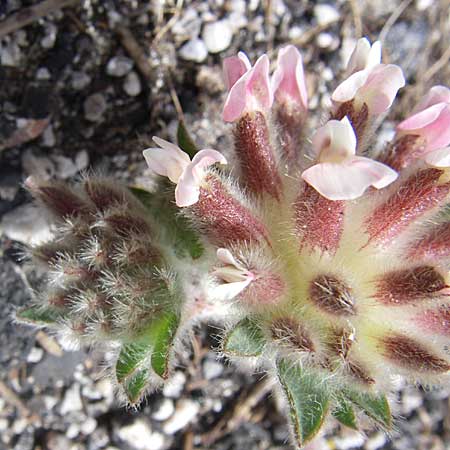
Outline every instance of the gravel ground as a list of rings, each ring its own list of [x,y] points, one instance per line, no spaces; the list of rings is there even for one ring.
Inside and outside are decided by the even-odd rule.
[[[387,60],[401,65],[412,88],[404,89],[390,118],[398,119],[431,84],[450,84],[448,44],[450,40],[448,2],[428,0],[404,1],[391,0],[322,2],[297,0],[218,0],[214,1],[68,0],[51,1],[1,0],[0,11],[0,302],[0,449],[98,450],[233,449],[288,449],[286,425],[262,375],[248,376],[217,360],[208,347],[214,344],[214,328],[197,329],[192,352],[186,353],[171,385],[149,397],[139,410],[128,410],[115,401],[111,384],[100,378],[103,356],[87,350],[64,352],[58,342],[47,333],[17,326],[10,321],[14,309],[30,300],[31,288],[39,285],[42,276],[23,263],[24,246],[48,238],[52,229],[20,187],[26,176],[34,174],[44,178],[73,179],[89,167],[129,182],[145,183],[149,175],[140,152],[153,134],[172,139],[181,114],[201,147],[227,148],[226,127],[219,118],[225,93],[220,66],[223,57],[244,49],[252,59],[263,52],[274,53],[280,45],[291,41],[301,49],[306,66],[312,111],[319,122],[344,61],[358,36],[382,37]],[[375,430],[365,436],[330,424],[317,449],[358,449],[439,450],[450,449],[449,390],[426,392],[399,384],[397,414],[401,417],[391,438]],[[379,140],[391,132],[392,122],[385,123]]]

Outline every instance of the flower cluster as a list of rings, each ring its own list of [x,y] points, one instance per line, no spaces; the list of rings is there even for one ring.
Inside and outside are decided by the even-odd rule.
[[[224,325],[221,353],[238,364],[245,360],[275,379],[275,390],[284,402],[295,445],[300,448],[318,433],[326,417],[333,417],[342,424],[357,430],[364,414],[385,430],[393,424],[387,397],[397,376],[432,386],[449,380],[448,339],[450,335],[449,271],[450,251],[450,89],[435,85],[405,120],[398,124],[393,140],[380,149],[374,137],[380,115],[386,114],[406,81],[399,66],[381,63],[381,45],[363,38],[358,41],[346,67],[346,79],[335,88],[327,122],[310,132],[307,88],[301,54],[291,45],[279,50],[276,67],[271,75],[268,55],[261,56],[253,66],[244,52],[224,60],[224,79],[228,92],[221,117],[229,123],[234,145],[224,156],[216,150],[202,149],[189,158],[182,138],[177,145],[154,136],[155,146],[143,152],[149,167],[161,177],[157,192],[113,186],[108,180],[86,179],[80,187],[50,186],[35,180],[27,185],[34,195],[49,208],[62,224],[56,241],[34,250],[34,255],[61,274],[56,298],[51,288],[41,304],[18,311],[18,319],[69,331],[82,342],[110,342],[116,356],[111,365],[111,376],[128,402],[137,403],[150,388],[169,379],[176,361],[176,350],[194,324],[211,318]],[[238,161],[231,172],[226,161]]]

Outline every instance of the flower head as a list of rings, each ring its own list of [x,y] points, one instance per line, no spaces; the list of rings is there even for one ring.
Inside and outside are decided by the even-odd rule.
[[[273,93],[270,86],[269,73],[269,58],[264,54],[258,59],[252,68],[248,59],[244,53],[240,52],[237,57],[227,58],[224,63],[224,77],[229,90],[228,96],[225,102],[222,116],[224,121],[229,122],[233,122],[237,120],[246,112],[259,111],[267,111],[272,106],[273,100]]]
[[[303,172],[302,178],[322,195],[331,200],[348,200],[360,197],[369,186],[379,189],[391,183],[397,178],[397,174],[394,170],[383,164],[366,157],[356,156],[356,137],[353,129],[347,117],[340,121],[332,120],[318,130],[313,137],[313,148],[319,162]]]
[[[332,100],[337,104],[354,101],[356,109],[360,109],[365,104],[366,104],[370,114],[380,114],[386,111],[391,105],[399,89],[405,85],[405,81],[402,71],[399,66],[388,64],[381,64],[381,43],[375,42],[371,47],[367,39],[364,38],[359,40],[351,56],[348,66],[348,71],[352,74],[336,88],[332,95]]]
[[[159,175],[168,177],[172,182],[177,184],[175,191],[176,204],[180,207],[184,207],[192,205],[198,201],[199,195],[199,190],[205,174],[205,170],[210,166],[216,163],[227,164],[225,157],[218,151],[210,149],[204,149],[199,151],[191,161],[188,155],[177,146],[167,141],[157,137],[153,137],[154,142],[161,148],[149,148],[143,151],[143,154],[149,167]]]
[[[417,136],[421,141],[420,145],[421,147],[417,153],[419,157],[423,157],[429,164],[444,167],[448,166],[450,158],[449,152],[449,148],[444,148],[450,144],[450,89],[443,86],[434,86],[416,107],[414,114],[402,122],[397,126],[398,136],[412,135]]]

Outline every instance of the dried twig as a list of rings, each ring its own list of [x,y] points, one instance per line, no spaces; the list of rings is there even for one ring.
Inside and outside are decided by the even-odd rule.
[[[80,0],[45,0],[45,1],[29,7],[22,9],[8,17],[0,23],[0,38],[1,38],[28,25],[33,22],[57,10],[80,3]]]
[[[158,32],[153,40],[152,45],[152,46],[156,46],[158,43],[162,38],[175,24],[180,16],[183,5],[184,0],[177,0],[177,3],[175,7],[175,11],[173,15],[169,20]]]
[[[407,8],[412,1],[413,0],[403,0],[400,4],[392,13],[384,25],[379,35],[379,40],[383,43],[385,40],[390,30],[406,8]]]
[[[362,21],[359,0],[349,0],[350,5],[353,17],[354,24],[355,30],[355,34],[356,38],[360,38],[362,35]]]
[[[27,417],[31,416],[31,412],[26,406],[20,397],[2,381],[0,381],[0,397],[4,399],[8,403],[16,408],[22,417]]]
[[[19,128],[15,131],[7,138],[0,144],[0,152],[9,148],[15,147],[35,139],[40,136],[49,124],[50,120],[48,117],[44,119],[28,119],[23,127]]]
[[[141,73],[147,80],[147,81],[151,82],[153,78],[152,74],[153,72],[152,68],[144,51],[139,44],[129,29],[120,25],[116,30],[120,39],[121,43],[130,56],[135,62],[137,67]]]
[[[267,377],[262,379],[257,383],[249,394],[246,392],[241,395],[236,402],[233,409],[230,414],[225,414],[212,430],[202,436],[202,444],[208,448],[224,434],[232,431],[238,428],[243,423],[250,420],[252,416],[252,409],[271,391],[273,384],[273,379]]]
[[[46,352],[55,356],[59,357],[63,357],[63,351],[61,347],[56,340],[52,337],[48,335],[42,330],[36,334],[36,340]]]
[[[428,81],[448,63],[450,59],[450,45],[447,49],[439,59],[438,61],[437,61],[424,73],[423,78],[423,82],[425,83]]]

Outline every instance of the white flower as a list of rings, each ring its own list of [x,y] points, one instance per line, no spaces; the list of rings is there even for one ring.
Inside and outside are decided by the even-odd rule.
[[[143,151],[144,157],[149,167],[159,175],[168,177],[172,182],[177,184],[175,191],[176,204],[180,207],[190,206],[196,203],[199,199],[200,187],[204,177],[206,168],[216,163],[227,164],[225,157],[218,151],[210,149],[204,149],[199,151],[191,161],[188,155],[177,146],[167,141],[157,137],[153,137],[153,141],[162,148],[149,148]]]
[[[313,148],[316,154],[318,163],[303,172],[302,178],[322,195],[331,200],[350,200],[360,197],[370,185],[379,189],[393,182],[399,174],[386,165],[368,158],[356,155],[356,136],[348,118],[344,117],[341,121],[331,120],[324,126],[318,129],[313,137]]]
[[[225,300],[229,300],[235,297],[248,287],[251,282],[255,280],[255,275],[244,267],[244,266],[237,261],[229,250],[224,248],[219,248],[217,251],[217,257],[220,262],[224,264],[223,266],[216,269],[213,273],[217,278],[225,282],[214,289],[217,296]]]

